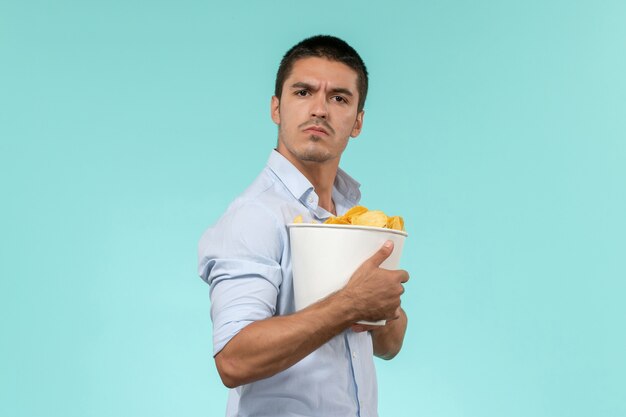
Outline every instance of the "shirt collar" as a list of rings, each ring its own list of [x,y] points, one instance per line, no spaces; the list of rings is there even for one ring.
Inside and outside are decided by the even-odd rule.
[[[296,199],[305,202],[308,195],[314,193],[313,185],[308,180],[295,166],[276,150],[272,150],[268,160],[267,165],[274,173]],[[360,184],[339,167],[338,169],[334,184],[336,190],[349,201],[353,204],[357,204],[361,197]],[[317,197],[315,201],[317,204]]]

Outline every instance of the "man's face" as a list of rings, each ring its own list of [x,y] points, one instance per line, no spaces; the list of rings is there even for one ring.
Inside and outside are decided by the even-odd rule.
[[[273,121],[279,126],[278,151],[293,162],[324,162],[338,160],[346,146],[349,138],[358,136],[361,130],[364,111],[357,112],[358,99],[357,82],[357,73],[345,64],[324,58],[310,57],[296,61],[289,76],[285,81],[280,99],[276,97],[272,97],[271,112]]]

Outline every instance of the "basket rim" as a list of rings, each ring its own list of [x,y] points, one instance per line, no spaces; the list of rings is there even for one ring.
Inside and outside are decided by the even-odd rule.
[[[289,228],[309,227],[316,228],[332,228],[336,229],[357,230],[380,231],[388,232],[406,237],[408,237],[408,232],[393,229],[370,226],[354,225],[342,225],[332,224],[310,223],[290,223],[286,225]]]

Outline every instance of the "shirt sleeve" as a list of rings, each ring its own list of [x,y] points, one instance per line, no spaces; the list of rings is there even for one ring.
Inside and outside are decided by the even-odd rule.
[[[257,204],[249,203],[231,210],[224,215],[213,228],[208,229],[199,242],[199,275],[210,285],[211,315],[213,326],[213,338],[214,356],[241,330],[250,323],[271,317],[275,314],[278,293],[282,280],[282,276],[280,262],[284,244],[283,235],[285,226],[266,208]]]

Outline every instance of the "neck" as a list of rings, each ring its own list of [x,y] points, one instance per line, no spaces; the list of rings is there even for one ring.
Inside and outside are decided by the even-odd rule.
[[[330,166],[324,166],[327,164],[312,163],[308,162],[304,163],[300,162],[300,164],[296,166],[311,183],[318,197],[318,205],[331,213],[336,215],[335,208],[332,198],[333,187],[338,167],[338,161]]]
[[[339,163],[339,158],[334,159],[323,162],[303,161],[296,158],[292,155],[288,153],[284,153],[279,150],[279,152],[289,160],[307,179],[313,186],[318,198],[318,205],[336,216],[335,204],[332,200],[332,193],[335,179],[337,174]]]

